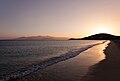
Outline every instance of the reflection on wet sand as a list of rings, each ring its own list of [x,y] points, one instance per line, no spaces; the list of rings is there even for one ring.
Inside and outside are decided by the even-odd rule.
[[[82,81],[120,81],[120,75],[119,77],[120,73],[120,48],[119,44],[120,46],[120,41],[111,41],[111,42],[104,52],[106,56],[106,59],[103,60],[97,64],[96,64],[90,68],[88,73],[80,80]]]

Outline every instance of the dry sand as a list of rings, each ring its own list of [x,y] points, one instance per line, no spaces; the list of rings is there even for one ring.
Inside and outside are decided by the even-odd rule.
[[[80,81],[120,81],[120,41],[111,41],[111,42],[107,48],[106,48],[104,52],[106,56],[106,59],[103,60],[97,64],[96,64],[90,68],[88,73],[86,73],[88,74],[84,76]]]
[[[104,48],[106,47],[107,43],[105,44],[103,44],[95,46],[83,52],[79,55],[75,57],[65,61],[55,64],[46,68],[33,73],[20,79],[14,80],[15,81],[79,81],[86,80],[86,78],[89,76],[82,77],[87,73],[89,69],[88,68],[93,65],[97,63],[98,63],[105,58],[105,56],[103,52]],[[83,79],[81,80],[80,79],[83,77]]]

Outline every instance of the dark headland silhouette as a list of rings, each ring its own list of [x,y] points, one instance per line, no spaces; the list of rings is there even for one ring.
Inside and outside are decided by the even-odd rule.
[[[86,37],[82,38],[71,38],[68,40],[120,40],[120,36],[117,36],[105,33],[99,33],[101,34],[97,34]]]

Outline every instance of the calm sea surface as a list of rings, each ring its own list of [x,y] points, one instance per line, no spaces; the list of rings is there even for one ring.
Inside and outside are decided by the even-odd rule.
[[[90,41],[74,40],[75,41],[69,40],[71,41],[0,41],[0,76],[12,73],[12,72],[19,71],[20,69],[28,67],[33,64],[38,62],[43,61],[49,58],[59,56],[68,52],[68,51],[72,51],[82,48],[82,47],[98,43],[103,42],[101,41]]]

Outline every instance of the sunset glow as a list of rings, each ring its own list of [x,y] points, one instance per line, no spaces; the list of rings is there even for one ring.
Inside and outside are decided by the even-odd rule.
[[[97,27],[94,29],[93,29],[95,33],[95,34],[102,33],[111,33],[109,34],[113,33],[110,28],[111,27],[103,26],[99,26]]]
[[[77,37],[81,37],[97,33],[108,33],[118,35],[120,35],[120,31],[119,33],[120,27],[120,15],[119,17],[120,11],[120,4],[119,6],[120,0],[74,0],[17,0],[13,1],[9,0],[0,0],[0,12],[1,10],[0,19],[0,39],[5,38],[11,38],[25,36],[32,36],[41,35],[45,36],[47,35],[51,36]]]

